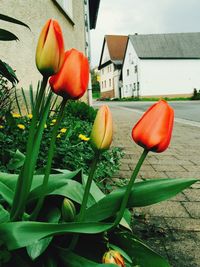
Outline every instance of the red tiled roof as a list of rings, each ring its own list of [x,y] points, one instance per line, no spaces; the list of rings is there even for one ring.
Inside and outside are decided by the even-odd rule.
[[[128,36],[118,35],[106,35],[105,37],[110,55],[111,60],[123,60],[125,51],[128,38]]]

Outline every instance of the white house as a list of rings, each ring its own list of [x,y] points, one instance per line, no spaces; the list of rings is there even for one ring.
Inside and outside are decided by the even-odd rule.
[[[100,85],[101,97],[106,98],[120,97],[120,91],[119,78],[121,73],[121,69],[128,37],[129,36],[115,35],[106,35],[104,39],[100,60],[100,61],[98,69],[100,70]]]
[[[162,34],[130,35],[128,40],[122,68],[122,74],[120,78],[123,82],[122,93],[121,97],[144,96],[148,97],[151,96],[172,96],[191,96],[193,92],[194,88],[200,89],[200,32],[195,33],[180,33]]]

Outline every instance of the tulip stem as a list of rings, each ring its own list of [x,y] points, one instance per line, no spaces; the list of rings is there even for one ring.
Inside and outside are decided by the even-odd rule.
[[[129,182],[126,189],[120,208],[120,209],[114,222],[114,226],[111,228],[115,228],[120,222],[124,214],[125,209],[126,209],[130,194],[134,184],[136,178],[143,163],[149,151],[145,149],[144,150],[133,172]]]
[[[35,107],[33,111],[33,116],[30,127],[26,151],[26,157],[25,161],[18,178],[16,187],[14,195],[13,203],[11,208],[10,217],[11,221],[15,221],[21,219],[22,216],[24,212],[27,198],[28,194],[29,194],[32,182],[33,174],[36,162],[36,158],[32,158],[32,153],[34,149],[35,155],[37,155],[38,151],[36,151],[36,149],[34,145],[35,140],[35,136],[37,128],[37,124],[42,101],[44,97],[46,85],[47,85],[48,77],[43,77],[43,78],[39,92],[39,94],[37,98]],[[36,148],[39,150],[39,147]]]
[[[66,106],[67,99],[63,98],[59,112],[58,116],[57,117],[56,123],[53,130],[49,148],[48,152],[47,165],[46,165],[44,177],[42,185],[41,185],[43,189],[42,190],[43,194],[44,193],[39,199],[37,203],[35,208],[30,216],[30,220],[35,220],[37,217],[43,204],[44,199],[48,183],[49,177],[51,170],[52,162],[55,148],[55,144],[58,130],[64,114],[65,104]]]
[[[89,196],[91,185],[93,180],[94,174],[96,170],[97,164],[99,160],[100,153],[98,152],[96,152],[94,158],[94,159],[90,168],[90,170],[87,181],[85,187],[83,198],[81,206],[80,211],[77,217],[77,222],[83,222],[85,218],[85,213],[87,206],[87,204]],[[78,241],[79,237],[79,235],[74,235],[72,239],[71,243],[69,247],[69,250],[73,250],[75,247]]]

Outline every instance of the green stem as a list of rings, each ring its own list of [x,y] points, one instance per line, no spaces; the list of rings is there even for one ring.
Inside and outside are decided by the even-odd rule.
[[[94,159],[90,168],[90,170],[86,184],[85,188],[82,202],[80,210],[80,214],[79,212],[77,219],[77,222],[83,222],[85,218],[85,214],[87,206],[87,204],[89,196],[91,186],[93,179],[94,174],[96,170],[97,164],[99,160],[100,153],[96,151]],[[78,241],[79,237],[79,235],[74,235],[72,239],[71,243],[69,247],[69,250],[73,250],[75,247]]]
[[[63,99],[56,122],[55,126],[54,127],[50,143],[50,146],[48,152],[47,165],[46,165],[44,177],[42,185],[43,190],[41,191],[46,192],[46,188],[48,184],[49,177],[51,170],[52,162],[55,148],[55,144],[58,131],[58,130],[64,114],[64,111],[67,100],[65,99]],[[36,219],[43,204],[44,198],[45,196],[43,195],[38,201],[36,206],[30,217],[31,221],[32,220]]]
[[[129,182],[126,189],[124,197],[123,197],[119,212],[118,213],[116,218],[114,222],[114,226],[111,228],[115,228],[120,222],[124,214],[125,209],[126,209],[130,194],[136,178],[141,167],[149,151],[144,149],[144,150],[133,172]]]
[[[30,127],[29,134],[26,151],[26,157],[25,161],[18,178],[16,187],[14,195],[13,203],[11,208],[10,217],[11,221],[13,221],[20,220],[25,210],[26,201],[31,187],[35,165],[36,164],[33,164],[34,161],[32,157],[32,153],[35,147],[34,144],[35,140],[35,136],[39,114],[40,106],[41,108],[41,103],[45,93],[45,89],[47,84],[48,78],[49,77],[43,77],[43,78],[40,89],[35,108],[33,114],[33,116]]]

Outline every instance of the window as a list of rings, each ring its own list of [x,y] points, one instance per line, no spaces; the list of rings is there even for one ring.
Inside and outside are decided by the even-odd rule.
[[[135,73],[137,73],[137,64],[135,67]]]
[[[102,82],[102,90],[103,88],[103,80]]]
[[[56,0],[56,1],[66,14],[72,19],[73,17],[73,11],[72,4],[72,0]]]
[[[127,76],[129,76],[129,69],[127,69]]]
[[[106,88],[106,81],[104,81],[104,88]]]
[[[109,79],[109,87],[111,87],[111,79]]]
[[[102,76],[104,73],[104,69],[102,69]]]
[[[110,71],[110,66],[108,66],[108,74]]]

